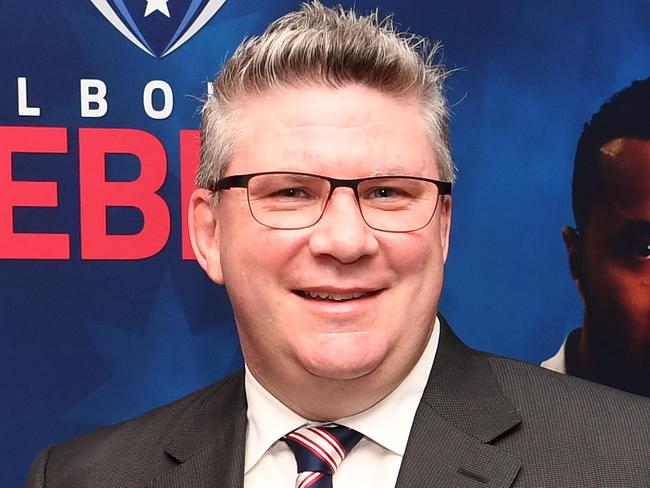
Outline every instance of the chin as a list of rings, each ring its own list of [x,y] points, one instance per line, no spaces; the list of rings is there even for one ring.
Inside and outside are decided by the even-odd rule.
[[[325,380],[346,381],[355,380],[367,375],[374,371],[375,367],[366,365],[354,365],[352,366],[340,364],[312,364],[307,369],[308,372],[317,377]]]
[[[331,354],[328,354],[324,351],[320,351],[320,354],[312,355],[307,363],[304,363],[305,368],[309,373],[322,379],[339,380],[354,380],[370,374],[374,371],[382,364],[383,356],[379,355],[372,357],[365,355],[360,357],[340,352]]]
[[[302,365],[311,374],[320,378],[336,380],[353,380],[370,374],[385,361],[389,349],[385,341],[375,335],[363,332],[347,332],[349,333],[322,334],[307,348],[302,349]]]

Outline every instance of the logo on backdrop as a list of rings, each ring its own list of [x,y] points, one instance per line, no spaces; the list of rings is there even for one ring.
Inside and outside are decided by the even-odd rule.
[[[219,10],[226,0],[90,0],[95,6],[113,26],[131,42],[150,55],[159,58],[166,56],[181,46],[200,30]]]

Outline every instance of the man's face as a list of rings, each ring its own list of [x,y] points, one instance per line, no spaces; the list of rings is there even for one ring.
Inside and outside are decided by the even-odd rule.
[[[351,380],[374,374],[378,383],[400,382],[420,356],[431,333],[442,284],[443,266],[447,253],[450,212],[450,197],[442,198],[430,224],[415,232],[392,233],[373,230],[364,223],[351,188],[336,188],[320,221],[310,228],[295,230],[277,230],[260,225],[250,215],[245,188],[223,191],[219,202],[211,210],[215,225],[213,245],[206,246],[205,259],[198,258],[214,281],[225,283],[233,307],[245,360],[257,378],[272,391],[280,384],[303,384],[310,379]],[[237,147],[226,175],[271,171],[295,171],[348,179],[380,175],[411,175],[438,179],[436,160],[428,141],[419,106],[414,100],[393,98],[366,87],[354,85],[336,89],[319,86],[284,88],[243,101]],[[313,298],[304,294],[339,295],[352,299],[340,300]]]
[[[605,197],[593,207],[590,213],[582,244],[581,275],[577,279],[586,304],[586,323],[596,342],[612,354],[622,354],[625,360],[640,368],[647,370],[650,365],[650,140],[622,138],[611,141],[601,148],[601,169],[606,188]]]

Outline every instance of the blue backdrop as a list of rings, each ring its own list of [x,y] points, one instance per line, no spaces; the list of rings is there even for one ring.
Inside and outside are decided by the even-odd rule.
[[[0,78],[0,216],[0,321],[3,340],[0,358],[0,486],[22,486],[31,460],[41,448],[95,427],[124,419],[201,387],[242,366],[230,310],[223,288],[215,287],[192,260],[182,259],[182,169],[191,167],[193,132],[180,132],[198,128],[198,102],[209,80],[243,37],[261,32],[271,19],[297,7],[298,1],[228,0],[220,7],[216,0],[129,1],[125,0],[3,2],[0,18],[0,40],[4,52]],[[573,153],[582,125],[606,97],[650,72],[650,1],[644,0],[507,1],[503,0],[355,1],[358,11],[367,12],[378,5],[381,13],[393,13],[401,28],[444,41],[446,66],[457,69],[447,87],[453,111],[452,141],[460,178],[455,188],[452,245],[441,309],[469,345],[537,363],[554,353],[566,333],[581,322],[581,302],[569,274],[559,230],[571,222],[570,187]],[[146,165],[130,154],[107,156],[105,181],[133,183],[156,169],[162,185],[150,215],[131,206],[93,207],[89,198],[103,185],[91,152],[135,135],[153,159]],[[136,235],[148,226],[155,239],[136,239],[119,254],[111,255],[106,234]],[[101,132],[100,128],[118,128],[119,132]],[[39,234],[59,235],[39,241]]]

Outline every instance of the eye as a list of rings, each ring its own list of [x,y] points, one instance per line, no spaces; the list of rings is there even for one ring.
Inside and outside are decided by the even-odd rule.
[[[279,190],[275,192],[276,195],[282,197],[298,198],[303,197],[307,195],[303,189],[299,188],[284,188],[281,190]]]
[[[635,260],[650,260],[650,235],[643,233],[640,234],[633,232],[623,236],[619,242],[619,248],[623,255]]]
[[[395,190],[390,188],[382,187],[378,188],[373,192],[376,197],[382,198],[386,198],[391,197],[395,195]]]
[[[300,199],[309,198],[311,195],[305,190],[301,188],[285,188],[274,191],[270,196],[273,197],[278,197],[294,199]]]
[[[366,193],[366,198],[377,199],[384,199],[400,197],[406,196],[405,192],[399,189],[392,187],[387,187],[378,187],[369,189]]]
[[[637,258],[646,259],[650,258],[650,235],[649,237],[633,239],[630,245],[630,250],[633,255]]]

